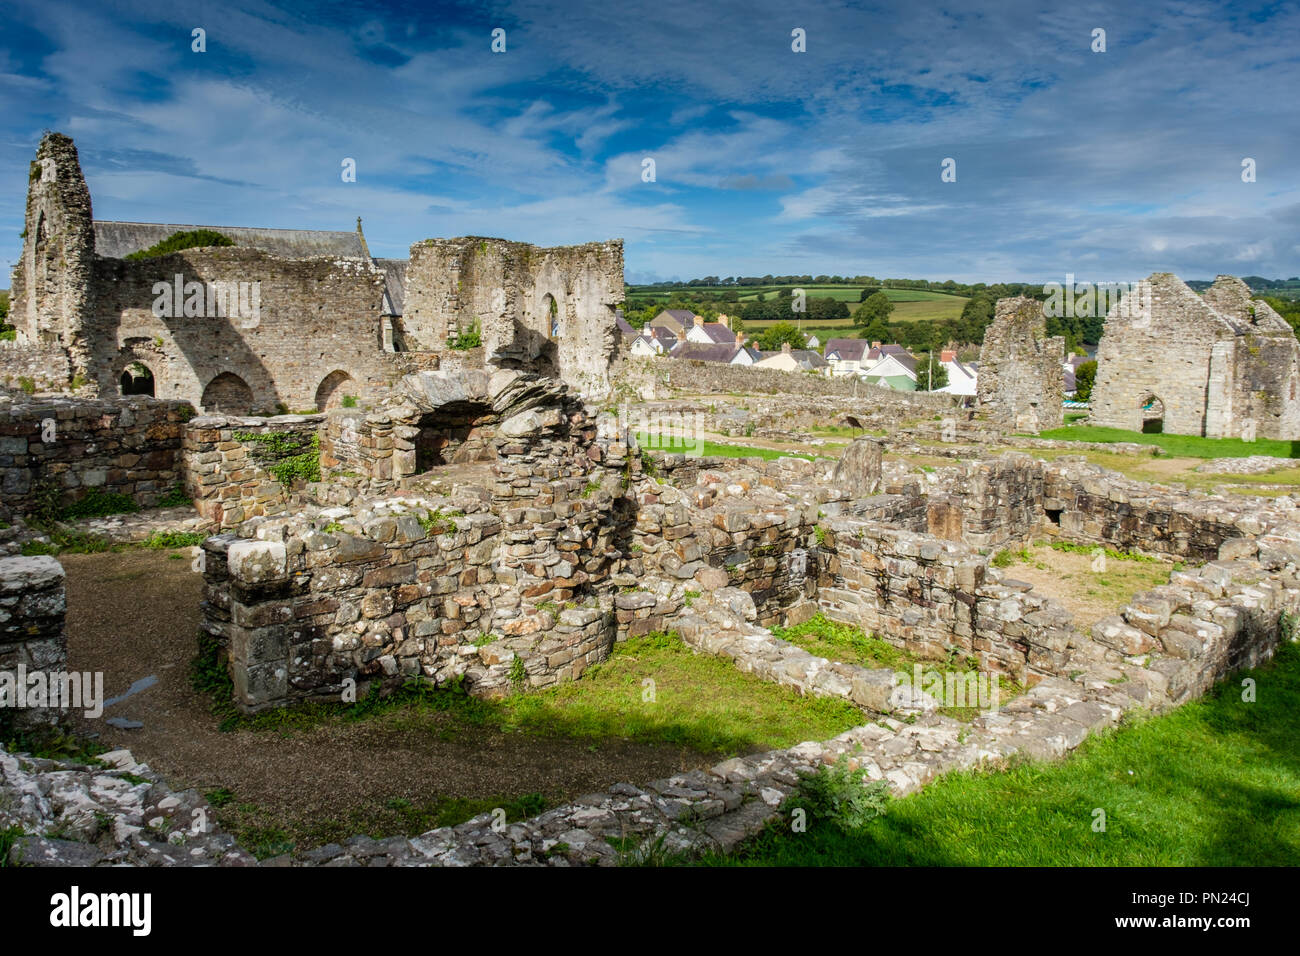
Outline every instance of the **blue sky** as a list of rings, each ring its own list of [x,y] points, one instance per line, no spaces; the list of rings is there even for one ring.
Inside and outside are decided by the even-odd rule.
[[[66,132],[78,145],[98,219],[348,230],[361,215],[373,254],[404,257],[411,243],[430,236],[489,235],[549,245],[624,238],[628,281],[754,274],[862,274],[970,281],[1128,280],[1163,270],[1198,279],[1220,274],[1300,275],[1300,7],[1295,3],[1039,3],[850,5],[679,0],[437,5],[413,2],[368,3],[3,0],[0,78],[0,264],[7,274],[19,253],[28,165],[44,128]],[[357,182],[341,182],[342,159],[356,159]],[[207,53],[191,52],[193,28],[206,30]],[[956,159],[956,182],[940,182],[941,162]],[[1242,183],[1241,161],[1255,159],[1257,182]],[[490,51],[494,28],[506,30],[506,53]],[[1093,29],[1106,30],[1106,53],[1091,52]],[[805,30],[807,53],[791,51],[793,28]],[[644,158],[655,159],[656,182],[641,181]]]

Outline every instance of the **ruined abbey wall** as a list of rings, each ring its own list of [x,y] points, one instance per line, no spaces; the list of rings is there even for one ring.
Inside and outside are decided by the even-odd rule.
[[[480,323],[487,364],[558,376],[592,396],[603,396],[609,390],[608,369],[617,350],[614,309],[623,299],[623,253],[621,240],[550,249],[497,239],[469,237],[454,239],[430,239],[412,245],[407,273],[406,307],[400,331],[409,349],[443,349],[449,337]]]
[[[1300,345],[1288,324],[1265,303],[1251,300],[1248,288],[1238,279],[1224,275],[1201,297],[1170,273],[1158,273],[1142,283],[1150,290],[1148,309],[1126,309],[1123,302],[1110,311],[1097,355],[1098,371],[1091,399],[1090,423],[1140,432],[1144,419],[1163,413],[1162,432],[1213,437],[1300,438]],[[1159,402],[1151,411],[1143,411],[1153,398]]]
[[[111,493],[129,496],[143,507],[151,507],[183,480],[180,452],[185,423],[194,410],[186,403],[136,398],[112,401],[45,399],[0,406],[0,501],[21,513],[32,514],[73,504],[89,493]]]
[[[344,393],[369,397],[391,376],[381,348],[378,317],[383,291],[384,274],[367,259],[287,259],[240,247],[218,247],[138,261],[99,258],[95,263],[91,313],[84,331],[98,359],[93,372],[101,394],[116,395],[123,370],[136,361],[154,373],[156,397],[184,399],[213,413],[272,415],[279,411],[313,411]],[[228,307],[226,316],[216,314],[217,299],[206,294],[208,283],[228,283],[236,300],[244,283],[243,309]],[[221,397],[218,375],[230,382],[229,399]],[[153,313],[159,300],[168,314],[160,318]],[[181,297],[175,295],[176,276],[182,276]],[[184,283],[205,283],[203,291]]]
[[[1046,337],[1046,321],[1041,303],[1025,297],[998,300],[994,321],[986,330],[981,348],[977,384],[978,404],[987,417],[1007,428],[1022,432],[1035,433],[1062,425],[1064,340],[1060,337]]]

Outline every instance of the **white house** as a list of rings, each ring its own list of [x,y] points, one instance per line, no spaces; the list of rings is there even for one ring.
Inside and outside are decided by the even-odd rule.
[[[935,391],[944,393],[965,396],[976,396],[977,368],[974,364],[965,364],[957,360],[955,350],[942,350],[941,355],[941,361],[948,374],[948,383]]]

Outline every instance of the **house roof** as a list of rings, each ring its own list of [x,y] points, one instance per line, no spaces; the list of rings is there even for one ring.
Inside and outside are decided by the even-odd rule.
[[[735,346],[717,343],[705,344],[681,341],[671,351],[671,357],[688,360],[722,362],[730,362],[737,350]]]
[[[790,354],[793,356],[798,363],[806,368],[820,368],[827,367],[829,364],[821,354],[812,350],[792,350]]]
[[[861,361],[869,345],[866,340],[855,338],[832,338],[827,340],[824,351],[825,355],[829,356],[833,353],[838,353],[839,359],[849,361]]]
[[[357,231],[326,231],[181,224],[138,223],[95,220],[93,224],[95,239],[95,251],[100,256],[118,258],[149,248],[177,233],[205,229],[218,232],[228,237],[237,245],[288,258],[305,258],[323,256],[370,258]]]
[[[712,342],[719,344],[734,344],[736,341],[735,333],[728,327],[718,322],[706,323],[698,327],[703,333],[709,337]]]
[[[915,373],[917,361],[913,356],[900,346],[883,346],[878,349],[871,349],[868,357],[881,362],[892,359],[909,372]]]
[[[639,335],[638,331],[626,320],[621,310],[616,310],[616,326],[619,332],[625,335]]]
[[[651,321],[657,321],[666,319],[670,319],[683,326],[689,326],[693,324],[694,320],[694,314],[688,310],[676,309],[664,309]]]
[[[745,345],[736,350],[737,355],[743,352],[750,356],[751,360],[755,362],[762,360],[766,355],[762,351],[750,345]]]

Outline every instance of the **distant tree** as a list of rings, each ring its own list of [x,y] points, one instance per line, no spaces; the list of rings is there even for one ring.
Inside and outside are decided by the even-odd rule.
[[[9,294],[8,290],[0,290],[0,323],[6,323],[9,311]]]
[[[876,319],[865,328],[862,333],[862,338],[869,342],[874,341],[879,341],[883,343],[891,342],[893,334],[888,323],[880,319]]]
[[[757,338],[758,347],[765,351],[773,351],[780,350],[783,344],[788,342],[792,349],[802,349],[806,347],[806,337],[795,324],[790,322],[780,321],[767,328]]]
[[[948,372],[946,368],[940,361],[940,357],[931,351],[919,354],[916,359],[917,389],[921,391],[932,391],[945,387],[948,383]]]
[[[984,333],[993,320],[994,314],[994,303],[988,296],[978,293],[967,301],[962,311],[960,319],[962,326],[962,337],[973,344],[982,342]]]
[[[860,293],[859,302],[865,302],[867,298],[880,291],[879,286],[867,286],[862,289]]]
[[[876,321],[887,322],[890,315],[894,309],[894,305],[883,292],[877,292],[866,299],[853,314],[854,324],[864,328]]]
[[[1097,363],[1095,359],[1079,364],[1075,372],[1075,378],[1076,388],[1075,399],[1079,401],[1089,401],[1095,382],[1097,370]]]

